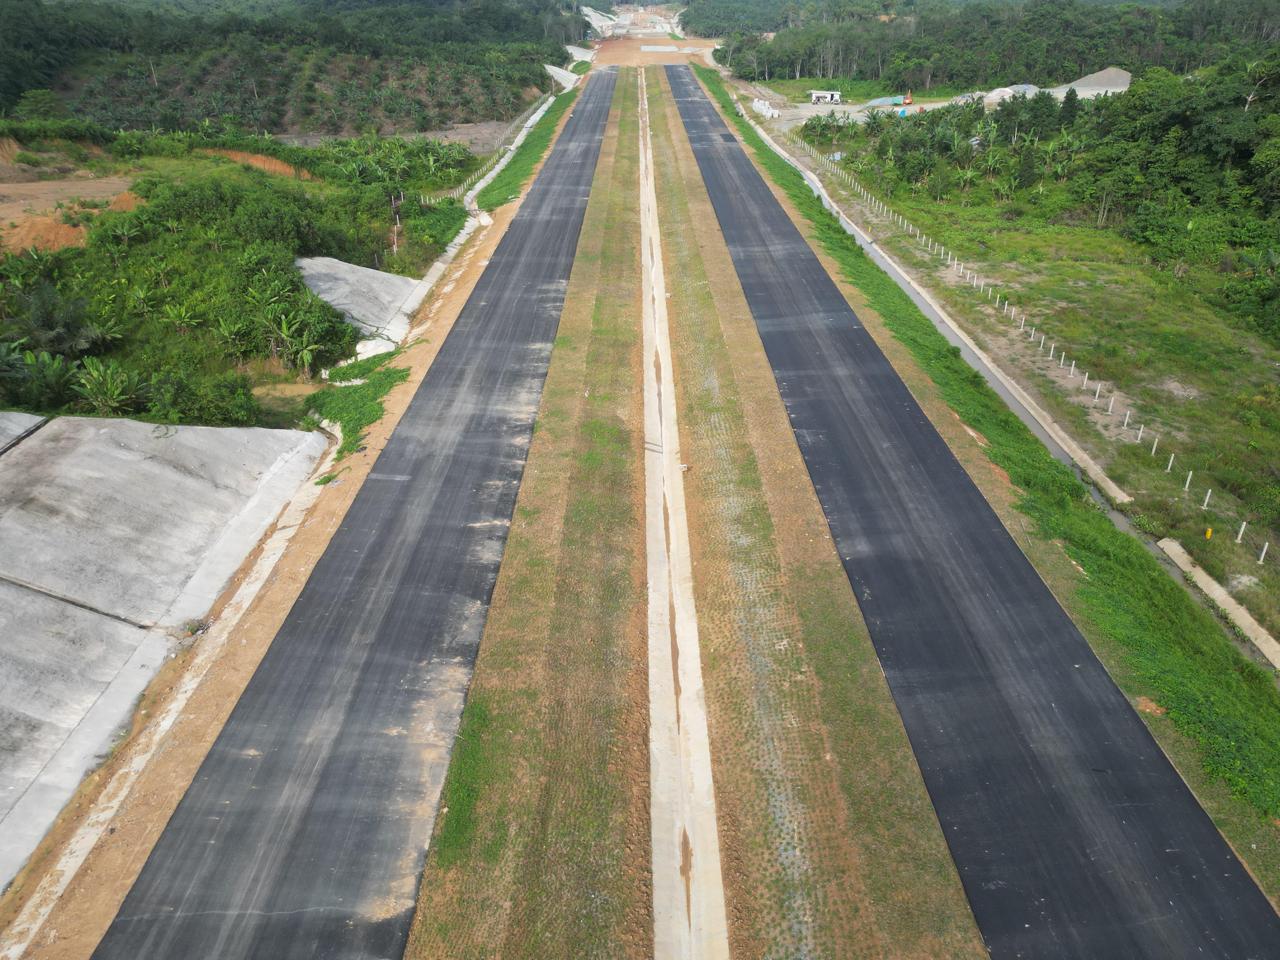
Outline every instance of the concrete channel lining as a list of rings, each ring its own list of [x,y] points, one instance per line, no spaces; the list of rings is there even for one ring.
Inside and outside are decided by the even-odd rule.
[[[202,616],[279,509],[324,450],[327,440],[320,434],[251,428],[175,427],[120,420],[67,417],[57,419],[5,454],[0,468],[0,578],[135,624],[176,626]]]
[[[328,444],[322,434],[278,430],[159,426],[133,421],[67,417],[56,419],[9,448],[0,461],[0,885],[11,881],[84,776],[98,761],[171,648],[174,629],[205,616],[228,581],[305,479]]]
[[[427,292],[427,288],[421,280],[359,266],[329,257],[298,258],[295,262],[307,287],[315,294],[342,312],[348,321],[357,327],[365,337],[385,340],[397,344],[402,341],[408,330],[410,318]]]
[[[14,446],[43,423],[45,418],[36,415],[13,411],[0,412],[0,455]]]

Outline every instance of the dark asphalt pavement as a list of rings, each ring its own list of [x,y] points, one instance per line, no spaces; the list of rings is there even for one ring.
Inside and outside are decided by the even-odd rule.
[[[598,71],[592,75],[554,149],[384,451],[172,818],[95,955],[100,960],[399,958],[403,952],[435,810],[434,797],[444,774],[503,550],[611,102],[616,76]]]
[[[691,143],[811,476],[904,722],[981,931],[995,958],[1280,958],[1280,920],[884,357],[713,108],[687,66],[666,68]]]

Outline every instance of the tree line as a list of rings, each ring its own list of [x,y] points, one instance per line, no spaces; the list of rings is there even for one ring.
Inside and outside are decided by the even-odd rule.
[[[1112,64],[1132,70],[1158,65],[1181,74],[1245,50],[1260,50],[1280,41],[1280,6],[1269,0],[1189,0],[1170,6],[1084,3],[1079,0],[1031,0],[1025,3],[942,3],[913,5],[891,15],[862,0],[836,0],[805,6],[777,4],[781,28],[770,41],[753,26],[725,29],[726,41],[716,56],[739,76],[758,82],[780,77],[876,79],[893,88],[984,87],[1023,82],[1045,84],[1063,82]],[[685,26],[702,22],[697,0],[685,17]],[[767,0],[755,0],[751,10],[767,7]]]

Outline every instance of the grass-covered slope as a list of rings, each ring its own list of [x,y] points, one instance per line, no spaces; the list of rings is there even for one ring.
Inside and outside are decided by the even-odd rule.
[[[487,186],[478,193],[476,202],[481,209],[492,210],[516,198],[532,175],[535,168],[545,154],[563,116],[575,100],[578,92],[577,87],[558,96],[543,115],[534,125],[509,161]]]

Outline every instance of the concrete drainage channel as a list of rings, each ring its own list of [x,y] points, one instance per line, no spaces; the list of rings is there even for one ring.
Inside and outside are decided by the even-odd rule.
[[[648,574],[648,607],[652,856],[655,958],[699,960],[730,956],[696,610],[694,603],[691,556],[686,515],[674,385],[646,89],[642,70],[639,74],[641,247],[643,300],[646,539]]]

